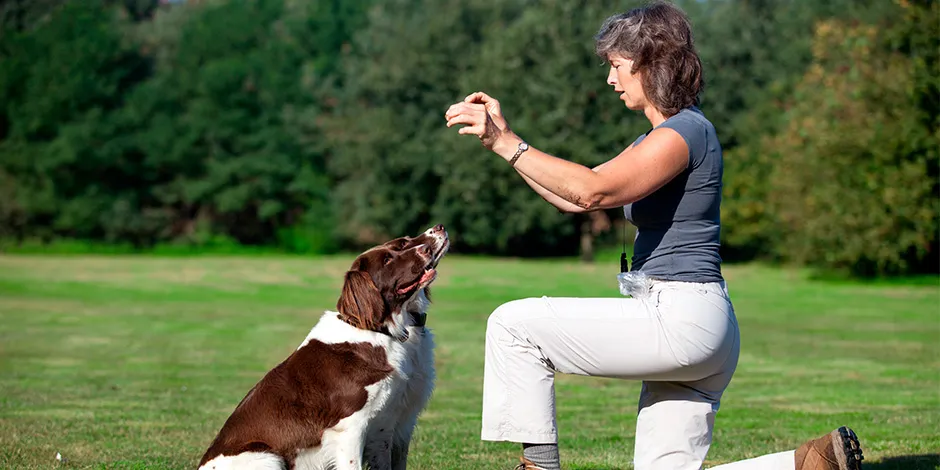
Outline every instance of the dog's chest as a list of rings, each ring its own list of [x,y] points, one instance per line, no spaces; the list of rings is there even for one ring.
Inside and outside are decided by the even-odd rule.
[[[411,327],[408,341],[390,345],[387,351],[389,362],[394,372],[381,381],[366,387],[368,399],[364,408],[342,420],[333,427],[325,430],[321,446],[301,452],[297,457],[295,469],[300,470],[327,468],[331,466],[331,454],[347,440],[346,432],[351,429],[365,428],[364,444],[366,453],[374,449],[378,449],[406,434],[410,436],[418,416],[427,404],[432,393],[435,377],[433,350],[433,336],[428,329]]]
[[[389,360],[395,372],[386,379],[383,390],[377,390],[386,397],[375,397],[383,404],[375,403],[383,410],[388,410],[388,414],[394,416],[400,414],[396,410],[403,408],[412,408],[416,406],[423,408],[430,396],[435,378],[433,348],[433,336],[430,331],[424,328],[418,328],[412,327],[407,341],[398,344],[389,351]]]
[[[429,330],[423,327],[410,327],[408,340],[403,343],[400,355],[397,359],[398,365],[394,366],[401,376],[409,379],[422,376],[433,372],[434,363],[433,350],[434,346],[433,335]]]

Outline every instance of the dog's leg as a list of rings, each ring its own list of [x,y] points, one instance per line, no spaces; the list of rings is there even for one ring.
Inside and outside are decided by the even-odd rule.
[[[401,423],[396,430],[395,435],[393,439],[391,453],[391,466],[392,470],[406,470],[410,443],[417,419],[417,415],[410,416]]]
[[[368,441],[365,446],[364,456],[370,470],[390,470],[392,467],[392,445],[393,435],[391,427],[387,427],[370,434]]]
[[[355,432],[350,430],[342,434],[335,444],[335,457],[334,468],[337,470],[362,470],[365,432]]]

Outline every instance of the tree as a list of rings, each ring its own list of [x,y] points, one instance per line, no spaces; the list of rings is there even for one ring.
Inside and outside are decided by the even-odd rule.
[[[245,244],[272,244],[279,241],[293,249],[329,250],[329,226],[327,205],[329,191],[322,152],[303,144],[298,115],[312,100],[303,90],[303,82],[327,74],[315,65],[334,50],[336,44],[311,44],[305,41],[317,38],[308,31],[316,15],[315,6],[330,5],[332,1],[304,5],[275,0],[260,0],[247,2],[215,3],[190,7],[185,16],[167,19],[178,28],[160,36],[161,29],[154,27],[149,40],[156,41],[160,66],[153,78],[133,94],[125,115],[139,130],[134,140],[146,158],[144,172],[153,175],[150,193],[156,205],[171,211],[173,222],[160,237],[201,243],[211,234],[229,236]],[[314,237],[301,248],[296,236]],[[306,231],[304,235],[289,227],[300,225]]]
[[[63,234],[78,236],[102,236],[100,220],[107,217],[105,207],[113,194],[129,191],[125,163],[105,156],[106,151],[92,155],[86,151],[89,147],[108,146],[114,131],[111,120],[114,111],[122,106],[124,94],[147,76],[148,62],[133,47],[122,40],[119,20],[103,2],[69,2],[31,30],[15,33],[2,39],[5,57],[0,63],[0,100],[5,104],[0,114],[0,169],[11,188],[4,192],[2,224],[15,228],[17,236]]]
[[[479,252],[543,255],[577,252],[581,218],[563,215],[533,193],[504,161],[483,149],[478,143],[444,126],[443,114],[448,106],[476,90],[484,90],[501,100],[513,129],[540,149],[585,164],[595,164],[615,156],[649,125],[622,108],[605,82],[607,69],[593,51],[593,36],[606,16],[621,11],[593,1],[581,6],[559,1],[544,2],[537,8],[526,8],[526,3],[479,0],[472,2],[399,2],[372,10],[369,27],[358,37],[346,71],[347,92],[330,127],[336,153],[330,165],[339,182],[337,200],[346,215],[345,234],[365,244],[394,234],[411,233],[433,223],[443,223],[453,230],[456,248]]]
[[[48,18],[3,39],[6,57],[0,64],[0,95],[5,105],[0,114],[0,177],[11,186],[0,193],[0,222],[21,237],[38,235],[130,242],[142,247],[169,240],[201,244],[222,237],[249,244],[278,244],[295,251],[325,251],[332,246],[329,180],[325,176],[325,149],[317,119],[321,108],[318,93],[331,89],[345,42],[364,17],[367,2],[256,0],[241,2],[206,1],[158,8],[151,0],[101,0],[93,2],[72,2],[43,15]],[[323,83],[312,94],[308,83]]]
[[[725,168],[722,215],[722,257],[728,260],[747,260],[757,258],[774,258],[779,254],[778,245],[782,236],[771,207],[768,180],[778,162],[774,153],[768,150],[766,136],[779,134],[787,126],[795,89],[813,60],[812,47],[816,22],[831,19],[870,23],[886,16],[892,9],[891,3],[880,1],[836,0],[824,2],[801,0],[785,2],[738,0],[726,2],[711,1],[697,5],[696,34],[706,72],[706,86],[702,108],[715,124],[724,150]]]
[[[56,9],[66,2],[64,0],[0,0],[0,41],[6,38],[9,33],[23,32],[31,28],[43,18],[51,14]]]
[[[936,7],[903,2],[902,20],[894,22],[908,39],[900,42],[908,47],[900,48],[876,25],[823,21],[817,27],[813,46],[813,63],[797,86],[787,116],[788,124],[782,133],[765,140],[762,150],[778,161],[769,175],[768,196],[772,213],[780,227],[779,251],[784,258],[825,268],[847,270],[860,275],[902,274],[936,265],[940,212],[937,169],[940,164],[940,134],[936,125],[936,103],[926,98],[936,95],[936,78],[921,74],[923,67],[937,63]]]

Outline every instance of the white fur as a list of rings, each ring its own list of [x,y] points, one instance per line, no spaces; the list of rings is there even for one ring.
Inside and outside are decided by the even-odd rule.
[[[240,454],[232,456],[227,456],[221,455],[205,463],[199,470],[233,470],[242,469],[265,470],[283,470],[285,466],[283,460],[279,457],[270,453],[252,452],[244,452]]]
[[[379,382],[366,387],[368,397],[365,407],[323,432],[321,445],[300,451],[295,462],[295,470],[321,469],[360,470],[366,462],[372,470],[406,469],[408,448],[419,415],[426,405],[432,393],[435,377],[432,333],[425,328],[413,326],[411,314],[396,312],[388,326],[389,331],[402,340],[381,333],[359,329],[339,319],[338,312],[326,311],[299,347],[315,340],[330,344],[343,343],[369,343],[383,348],[394,373]],[[272,466],[259,466],[260,460],[240,460],[247,453],[232,457],[218,457],[199,469],[282,469],[280,459],[273,456]],[[405,310],[425,312],[429,303],[423,288],[405,303]],[[227,466],[211,467],[215,463],[221,466],[223,461]]]

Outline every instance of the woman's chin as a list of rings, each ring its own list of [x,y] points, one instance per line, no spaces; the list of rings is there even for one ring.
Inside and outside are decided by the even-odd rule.
[[[621,95],[620,100],[623,101],[626,107],[631,110],[635,110],[642,109],[642,106],[638,107],[638,104],[633,102],[627,97],[623,95]]]

